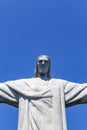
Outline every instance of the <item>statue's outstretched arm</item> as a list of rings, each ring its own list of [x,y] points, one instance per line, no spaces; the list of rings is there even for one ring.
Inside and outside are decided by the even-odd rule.
[[[72,106],[78,104],[87,103],[87,84],[86,83],[84,84],[80,84],[71,82],[67,82],[65,88],[65,95],[66,107]]]
[[[6,103],[12,105],[16,107],[18,107],[19,98],[19,94],[16,90],[16,88],[19,88],[17,87],[22,85],[21,84],[25,85],[22,83],[21,82],[20,80],[16,80],[14,81],[10,81],[2,83],[0,83],[0,103]]]

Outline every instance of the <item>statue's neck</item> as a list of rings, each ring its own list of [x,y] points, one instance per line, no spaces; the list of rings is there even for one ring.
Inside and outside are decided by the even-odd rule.
[[[39,78],[43,80],[48,80],[51,79],[46,76],[48,75],[38,75],[38,79]]]

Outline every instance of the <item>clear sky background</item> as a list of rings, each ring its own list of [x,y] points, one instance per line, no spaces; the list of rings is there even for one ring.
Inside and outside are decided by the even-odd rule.
[[[4,82],[10,80],[33,77],[36,58],[38,56],[44,54],[48,55],[51,59],[52,65],[51,64],[52,70],[52,77],[59,78],[79,83],[87,83],[87,0],[30,0],[2,0],[0,3],[0,82]],[[79,105],[71,107],[73,108],[68,108],[66,111],[67,114],[68,130],[87,130],[87,104],[83,105]],[[0,130],[17,130],[18,112],[17,108],[4,104],[0,104]]]

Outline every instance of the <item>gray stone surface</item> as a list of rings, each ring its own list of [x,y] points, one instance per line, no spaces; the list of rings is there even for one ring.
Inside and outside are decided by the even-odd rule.
[[[9,81],[2,83],[0,83],[0,102],[8,103],[9,104],[19,108],[19,111],[18,130],[67,130],[65,108],[77,104],[82,103],[86,103],[87,101],[87,84],[81,84],[70,82],[65,80],[59,79],[50,78],[50,59],[46,56],[41,56],[37,59],[35,71],[35,76],[34,78],[26,79],[22,79],[13,81]]]

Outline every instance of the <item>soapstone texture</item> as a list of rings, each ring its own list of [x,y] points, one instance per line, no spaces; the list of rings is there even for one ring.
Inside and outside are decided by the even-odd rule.
[[[19,108],[18,130],[67,130],[66,119],[65,107],[69,107],[75,105],[75,104],[86,103],[87,101],[87,84],[81,84],[75,83],[60,79],[55,79],[51,78],[50,80],[43,80],[40,78],[32,78],[28,79],[23,79],[12,81],[8,81],[4,83],[0,83],[0,102],[6,103],[14,106]]]
[[[66,115],[65,108],[68,107],[78,104],[87,103],[87,84],[81,84],[75,83],[60,79],[51,78],[50,69],[50,60],[48,56],[42,55],[37,58],[35,71],[34,78],[26,79],[21,79],[12,81],[8,81],[3,83],[0,83],[0,102],[2,103],[6,103],[16,107],[19,109],[18,124],[18,130],[67,130]]]

